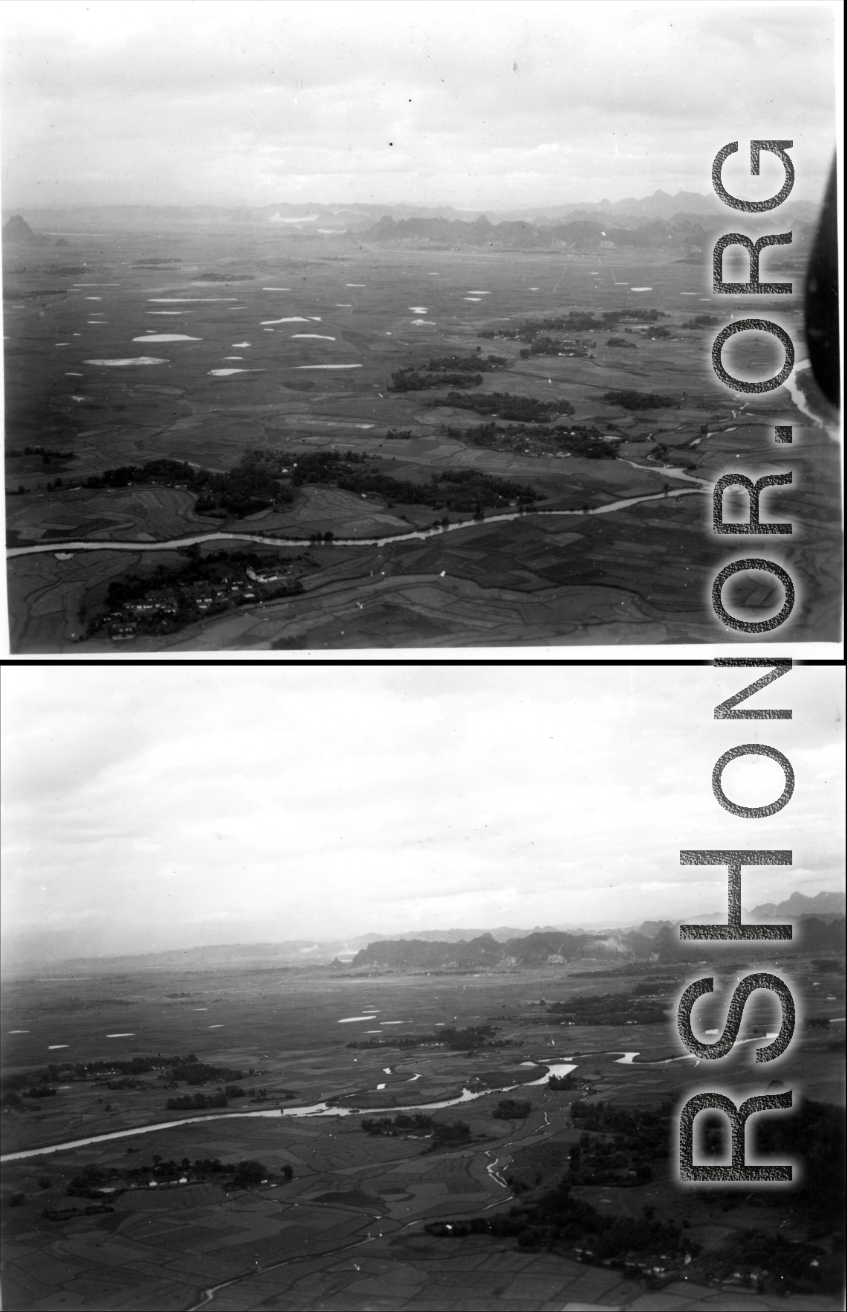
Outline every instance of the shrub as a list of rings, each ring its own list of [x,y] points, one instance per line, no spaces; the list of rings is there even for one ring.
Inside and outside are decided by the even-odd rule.
[[[631,390],[626,389],[609,391],[603,394],[603,399],[610,403],[631,410],[649,409],[673,407],[676,403],[673,397],[654,393],[641,393]]]
[[[527,1100],[523,1100],[505,1099],[500,1101],[497,1107],[492,1113],[492,1117],[503,1119],[521,1119],[527,1116],[531,1111],[531,1103]]]
[[[455,1122],[435,1123],[433,1129],[433,1150],[443,1145],[466,1143],[470,1141],[471,1134],[469,1125],[461,1120]]]
[[[261,1163],[255,1160],[242,1160],[236,1167],[233,1181],[234,1187],[246,1188],[260,1183],[268,1177],[269,1173],[267,1168]]]

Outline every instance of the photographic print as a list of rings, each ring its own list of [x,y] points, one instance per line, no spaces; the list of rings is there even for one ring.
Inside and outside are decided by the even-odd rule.
[[[9,641],[12,656],[295,659],[298,652],[450,651],[525,655],[770,647],[818,658],[841,654],[842,527],[838,315],[836,96],[841,7],[827,3],[365,3],[45,2],[3,5],[3,250],[6,522]]]
[[[753,659],[701,665],[524,666],[370,666],[12,666],[5,675],[2,1163],[3,1300],[9,1310],[268,1309],[323,1312],[556,1312],[597,1309],[833,1312],[844,1305],[844,675],[839,667]]]

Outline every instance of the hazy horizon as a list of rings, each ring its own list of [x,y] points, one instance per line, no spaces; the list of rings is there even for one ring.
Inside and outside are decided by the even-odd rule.
[[[445,667],[277,669],[152,667],[27,669],[12,665],[4,675],[5,767],[4,935],[51,943],[51,958],[127,954],[249,941],[321,940],[450,928],[642,922],[722,908],[726,897],[725,871],[678,866],[681,848],[753,845],[793,848],[794,866],[745,870],[741,901],[746,907],[841,886],[842,832],[831,824],[842,789],[843,676],[839,670],[801,666],[760,695],[760,705],[794,707],[792,722],[735,724],[712,720],[713,705],[742,686],[745,672],[704,667],[516,668]],[[710,782],[714,760],[738,741],[769,741],[790,756],[798,779],[793,803],[754,833],[714,802]],[[775,763],[750,755],[728,766],[724,785],[740,802],[760,806],[782,790],[782,771]]]
[[[506,210],[683,190],[709,192],[711,160],[725,142],[753,137],[793,139],[799,167],[794,200],[819,201],[835,145],[834,15],[831,4],[606,4],[602,11],[583,3],[552,6],[529,0],[466,0],[449,8],[415,0],[395,8],[369,3],[214,4],[46,1],[35,6],[12,1],[4,7],[3,202],[5,211],[55,206],[121,204],[252,206],[272,203],[449,205],[461,210]],[[761,178],[751,180],[744,146],[724,170],[728,187],[766,196],[783,173],[776,159],[763,157]],[[776,103],[772,90],[789,86],[792,94]]]
[[[60,947],[61,937],[26,935],[18,938],[13,934],[4,943],[4,951],[12,955],[11,968],[2,963],[4,973],[17,977],[26,975],[29,969],[50,971],[55,967],[86,961],[95,962],[172,954],[213,953],[218,950],[278,947],[293,943],[319,947],[328,945],[353,944],[358,951],[364,938],[374,941],[395,941],[414,937],[426,941],[438,935],[466,934],[470,937],[516,930],[516,936],[538,932],[552,932],[590,935],[603,932],[616,933],[636,932],[647,922],[673,925],[679,922],[703,917],[717,921],[725,917],[725,908],[692,907],[676,918],[657,916],[634,921],[609,919],[596,922],[584,920],[579,923],[522,925],[483,924],[471,926],[453,926],[436,929],[421,927],[415,930],[372,931],[320,938],[263,938],[258,928],[255,937],[243,937],[176,944],[168,948],[122,952],[90,951],[75,955]],[[803,896],[813,898],[818,895],[843,895],[839,889],[810,889]],[[753,911],[752,907],[742,906],[742,916],[746,917]],[[820,915],[831,916],[840,912],[822,911]],[[302,965],[309,965],[309,958],[304,955]],[[305,953],[310,949],[304,946],[301,951]],[[26,957],[27,969],[22,968]],[[345,960],[343,949],[338,949]]]
[[[302,200],[290,201],[285,199],[271,200],[247,207],[234,202],[228,205],[205,204],[203,208],[229,210],[242,208],[261,209],[271,208],[275,205],[306,209],[310,207],[367,208],[452,209],[463,215],[475,215],[480,212],[479,207],[461,209],[446,204],[395,197],[376,202],[360,201],[325,200],[320,201],[308,197]],[[723,212],[715,195],[703,189],[695,190],[681,187],[672,192],[660,187],[654,187],[612,202],[608,197],[571,199],[546,206],[527,204],[525,208],[533,210],[567,208],[575,205],[596,206],[607,204],[621,204],[627,201],[642,202],[660,194],[674,200],[678,196],[696,195],[701,199],[712,202],[717,213]],[[104,202],[91,204],[83,202],[66,204],[61,203],[29,205],[24,208],[38,212],[120,208],[183,209],[188,210],[199,207],[194,201],[158,205],[151,202]],[[488,211],[505,214],[514,212],[515,207],[497,209],[488,206]],[[3,202],[3,213],[10,213],[14,207]]]

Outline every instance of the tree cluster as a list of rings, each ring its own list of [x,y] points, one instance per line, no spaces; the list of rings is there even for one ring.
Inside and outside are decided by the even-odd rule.
[[[55,1221],[66,1220],[76,1216],[87,1216],[114,1212],[115,1208],[107,1204],[91,1204],[83,1208],[66,1208],[62,1209],[50,1208],[43,1209],[41,1214],[43,1218]],[[24,1196],[20,1195],[22,1202]]]
[[[577,358],[593,358],[591,352],[597,343],[583,340],[555,339],[546,334],[541,334],[533,339],[529,346],[520,349],[519,354],[521,358],[525,359],[537,356],[561,356]]]
[[[189,1086],[196,1086],[219,1081],[243,1079],[243,1071],[201,1063],[192,1053],[186,1059],[176,1059],[170,1063],[170,1081],[177,1082],[183,1079]]]
[[[361,1122],[361,1128],[370,1135],[378,1136],[401,1137],[411,1133],[429,1132],[432,1128],[433,1122],[431,1117],[422,1113],[414,1113],[410,1115],[405,1113],[401,1113],[392,1118],[387,1117],[379,1118],[364,1118]]]
[[[70,1182],[67,1193],[79,1193],[85,1190],[94,1191],[85,1196],[98,1196],[96,1191],[104,1185],[117,1183],[123,1185],[153,1180],[157,1182],[177,1180],[190,1175],[194,1179],[220,1178],[226,1186],[248,1187],[268,1179],[271,1173],[261,1162],[249,1159],[234,1163],[223,1163],[217,1158],[190,1159],[184,1156],[180,1162],[154,1154],[152,1164],[144,1164],[119,1171],[114,1167],[107,1173],[92,1163],[86,1166],[81,1175]],[[293,1168],[286,1163],[279,1172],[285,1180],[293,1179]]]
[[[247,451],[233,469],[224,473],[196,467],[182,461],[160,458],[137,465],[114,467],[86,479],[86,486],[90,488],[112,487],[119,488],[137,484],[153,484],[183,487],[197,495],[196,513],[224,517],[241,517],[272,507],[280,507],[291,503],[293,495],[287,484],[280,483],[255,451]]]
[[[134,1077],[154,1071],[160,1072],[160,1078],[175,1086],[181,1079],[190,1085],[199,1085],[218,1081],[243,1079],[243,1071],[201,1063],[195,1054],[191,1053],[186,1056],[135,1056],[127,1059],[101,1060],[83,1062],[51,1063],[36,1073],[25,1074],[20,1078],[22,1082],[36,1078],[39,1088],[55,1084],[117,1074],[126,1077]],[[130,1079],[129,1084],[122,1080],[108,1082],[108,1088],[134,1087],[138,1082]],[[8,1085],[14,1081],[8,1077],[4,1082]],[[32,1090],[32,1096],[45,1096]]]
[[[250,1159],[242,1161],[236,1166],[232,1182],[235,1188],[246,1188],[257,1185],[268,1179],[269,1173],[267,1168],[257,1160]]]
[[[550,1075],[547,1082],[548,1088],[552,1091],[571,1091],[577,1089],[579,1086],[573,1075],[570,1073],[563,1076]]]
[[[677,405],[675,398],[665,395],[654,393],[640,393],[633,390],[625,389],[621,390],[612,390],[605,393],[602,399],[612,404],[631,410],[637,410],[673,407]]]
[[[351,451],[343,453],[325,450],[307,454],[300,458],[292,476],[293,483],[298,486],[304,483],[329,484],[360,495],[375,495],[390,503],[428,506],[455,511],[477,512],[483,506],[504,507],[513,501],[531,503],[537,498],[536,490],[524,484],[490,476],[473,469],[445,470],[433,473],[428,481],[419,483],[397,479],[383,473],[369,464],[366,458]]]
[[[780,1234],[766,1233],[757,1229],[745,1229],[730,1234],[726,1248],[716,1262],[709,1262],[709,1274],[722,1278],[730,1277],[741,1268],[752,1268],[767,1272],[770,1279],[759,1283],[777,1287],[781,1293],[822,1293],[821,1259],[825,1258],[825,1250],[811,1244],[792,1241]],[[842,1292],[837,1278],[826,1282],[832,1292]]]
[[[597,430],[583,427],[569,428],[559,425],[548,428],[539,428],[528,425],[516,424],[500,426],[492,423],[465,429],[446,426],[447,435],[460,440],[466,444],[496,450],[523,451],[528,443],[537,443],[589,459],[616,459],[613,445],[602,440]]]
[[[578,995],[565,1002],[554,1002],[547,1007],[548,1013],[561,1018],[562,1022],[569,1022],[576,1025],[621,1025],[631,1022],[642,1024],[662,1024],[665,1020],[664,1007],[657,1001],[647,1001],[633,995],[628,996],[621,993],[591,995]]]
[[[425,1228],[430,1234],[457,1239],[472,1233],[517,1238],[521,1248],[563,1250],[591,1263],[610,1263],[633,1275],[659,1264],[667,1270],[693,1257],[685,1272],[690,1280],[735,1278],[769,1293],[841,1292],[845,1187],[843,1108],[804,1100],[790,1116],[764,1117],[756,1126],[756,1147],[763,1160],[803,1158],[804,1168],[799,1185],[789,1190],[769,1190],[750,1195],[731,1186],[712,1185],[692,1193],[692,1199],[728,1210],[740,1205],[789,1211],[793,1232],[802,1226],[808,1232],[803,1240],[785,1236],[774,1222],[766,1228],[732,1230],[719,1250],[704,1252],[684,1236],[687,1220],[680,1226],[655,1220],[655,1207],[645,1205],[639,1218],[599,1214],[587,1201],[571,1196],[572,1184],[643,1183],[651,1178],[653,1162],[669,1157],[673,1104],[625,1109],[609,1104],[574,1103],[571,1114],[584,1133],[570,1151],[570,1173],[540,1199],[511,1208],[509,1214],[480,1216],[467,1220],[429,1222]],[[703,1146],[704,1156],[721,1151],[720,1136],[707,1131]],[[833,1259],[814,1242],[832,1234]]]
[[[433,373],[419,372],[410,367],[393,373],[391,385],[386,389],[390,392],[398,393],[447,387],[466,386],[480,386],[483,380],[482,373],[443,372]]]
[[[642,1183],[652,1178],[652,1162],[668,1158],[671,1133],[671,1103],[662,1103],[658,1108],[644,1107],[625,1109],[606,1103],[587,1104],[579,1102],[571,1106],[572,1118],[582,1129],[579,1145],[571,1149],[571,1183]],[[611,1141],[590,1136],[588,1130],[611,1137]]]
[[[529,319],[519,326],[484,330],[479,333],[479,337],[518,340],[531,343],[538,338],[554,332],[578,332],[610,330],[620,323],[630,322],[635,323],[641,322],[652,323],[668,315],[657,309],[628,309],[604,312],[599,318],[589,311],[574,310],[564,315],[546,319]]]
[[[490,354],[485,358],[480,353],[472,356],[453,355],[433,358],[424,367],[408,366],[392,374],[392,385],[387,389],[391,392],[407,392],[447,386],[480,386],[483,373],[507,367],[509,362],[506,358]]]
[[[426,367],[428,371],[458,370],[466,372],[490,372],[507,368],[509,363],[506,357],[490,354],[484,357],[481,354],[481,348],[477,347],[477,354],[468,356],[453,355],[431,359]]]
[[[88,1163],[80,1175],[71,1179],[66,1188],[66,1195],[100,1199],[102,1187],[110,1184],[120,1177],[115,1169],[109,1174],[93,1163]]]
[[[459,1238],[472,1234],[486,1233],[498,1237],[515,1237],[522,1249],[571,1250],[580,1244],[579,1254],[583,1259],[598,1263],[637,1254],[681,1253],[694,1247],[683,1235],[682,1228],[673,1223],[663,1223],[644,1213],[640,1218],[617,1217],[601,1214],[588,1201],[572,1197],[568,1184],[560,1183],[537,1201],[513,1207],[509,1213],[452,1222],[436,1221],[427,1223],[424,1228],[428,1233],[442,1237]]]
[[[494,1118],[503,1119],[522,1119],[531,1113],[531,1103],[527,1100],[504,1099],[499,1101],[498,1105],[491,1114]]]
[[[502,419],[526,423],[545,423],[562,414],[573,414],[573,406],[562,398],[546,402],[533,398],[498,392],[477,395],[457,392],[449,392],[446,399],[447,403],[458,408],[469,410],[476,413],[495,416]]]
[[[217,1092],[209,1095],[200,1093],[169,1098],[166,1103],[167,1109],[180,1110],[199,1110],[226,1107],[229,1100],[223,1092]]]
[[[802,1179],[797,1187],[790,1190],[762,1191],[769,1206],[790,1206],[799,1202],[819,1233],[844,1230],[845,1222],[845,1131],[843,1107],[804,1099],[790,1115],[763,1117],[756,1129],[757,1148],[764,1159],[772,1156],[775,1160],[803,1159]]]
[[[120,1172],[120,1178],[126,1182],[173,1179],[190,1174],[197,1179],[232,1174],[236,1168],[233,1164],[224,1164],[217,1158],[196,1159],[192,1162],[186,1155],[178,1164],[174,1159],[164,1159],[158,1154],[154,1154],[151,1165],[143,1163],[137,1167],[129,1167]]]
[[[449,1047],[452,1051],[467,1051],[507,1046],[508,1041],[495,1038],[497,1031],[492,1025],[479,1025],[459,1028],[446,1026],[437,1032],[432,1033],[400,1035],[391,1038],[354,1041],[347,1044],[347,1048],[366,1049],[391,1047],[408,1048],[432,1044],[437,1044]]]
[[[433,1122],[433,1139],[431,1151],[435,1152],[442,1148],[457,1146],[470,1142],[471,1138],[470,1125],[460,1120],[453,1122]]]
[[[247,569],[273,568],[279,566],[279,557],[270,553],[244,552],[217,552],[201,555],[198,547],[185,549],[186,563],[177,568],[162,565],[143,575],[127,574],[109,583],[106,596],[107,612],[115,613],[163,590],[173,594],[176,605],[176,613],[160,614],[156,612],[135,617],[135,622],[145,631],[168,631],[177,629],[197,616],[198,610],[192,588],[197,584],[215,584],[227,580],[240,584],[243,591],[254,592],[255,586],[246,574]],[[288,579],[262,588],[262,597],[269,598],[298,594],[304,589],[300,581]],[[242,604],[245,598],[239,590],[215,601],[207,608],[206,613],[217,614],[231,605]],[[89,624],[89,634],[95,634],[108,620],[104,612],[93,617]]]
[[[196,275],[194,281],[218,282],[223,283],[240,282],[253,280],[256,275],[222,274],[211,272]]]
[[[26,446],[22,449],[7,447],[4,454],[7,458],[31,456],[39,456],[44,464],[53,461],[66,461],[75,458],[76,453],[72,451],[62,451],[41,446]]]

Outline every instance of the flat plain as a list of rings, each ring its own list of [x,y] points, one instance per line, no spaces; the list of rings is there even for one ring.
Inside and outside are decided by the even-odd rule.
[[[571,1192],[605,1215],[680,1223],[703,1252],[689,1279],[681,1269],[656,1278],[559,1249],[527,1251],[512,1238],[481,1234],[447,1240],[424,1229],[427,1223],[508,1214],[516,1200],[533,1202],[559,1181],[577,1144],[608,1137],[582,1134],[576,1108],[648,1109],[681,1102],[712,1080],[686,1056],[676,1033],[675,1008],[684,972],[661,969],[663,1024],[563,1024],[546,1008],[553,1001],[583,1002],[595,995],[630,996],[639,976],[583,974],[602,963],[584,961],[579,974],[565,966],[477,973],[357,973],[341,967],[98,974],[10,981],[4,991],[5,1078],[20,1086],[53,1062],[56,1094],[16,1107],[4,1098],[4,1300],[9,1309],[300,1309],[560,1309],[564,1307],[831,1309],[839,1303],[831,1296],[702,1275],[739,1233],[752,1228],[805,1241],[809,1224],[801,1204],[774,1209],[744,1192],[731,1200],[686,1192],[676,1181],[673,1142],[655,1156],[647,1179],[574,1185]],[[801,1025],[773,1080],[742,1059],[727,1078],[739,1093],[796,1087],[802,1099],[844,1105],[843,1078],[833,1046],[843,1036],[844,976],[797,955],[788,967],[792,988],[823,1026]],[[167,1111],[162,1061],[190,1053],[204,1063],[241,1072],[246,1097],[217,1112]],[[471,1135],[462,1142],[435,1143],[431,1128],[390,1136],[366,1133],[362,1119],[418,1109],[445,1126],[461,1118]],[[190,1163],[260,1161],[268,1177],[239,1189]],[[88,1168],[112,1184],[91,1215],[65,1191]],[[498,1045],[458,1050],[437,1039],[439,1029],[468,1030],[490,1025]],[[765,994],[746,1011],[742,1039],[773,1032],[777,1012]],[[153,1056],[160,1063],[129,1087],[116,1087],[114,1062]],[[509,1120],[492,1115],[506,1090],[529,1105]],[[158,1162],[170,1162],[187,1183],[149,1183]],[[574,1076],[568,1088],[551,1088],[546,1072],[564,1063]],[[720,1025],[721,1002],[705,999],[699,1025]],[[105,1066],[82,1079],[73,1066],[100,1061]],[[402,1047],[403,1035],[429,1039]]]
[[[96,653],[115,649],[108,633],[89,628],[114,580],[184,564],[186,545],[199,538],[199,554],[244,550],[245,540],[301,562],[300,593],[185,620],[175,632],[139,632],[122,650],[154,651],[678,643],[734,640],[710,609],[710,583],[741,540],[713,535],[710,487],[737,460],[751,473],[792,472],[793,484],[765,494],[763,517],[791,519],[794,534],[764,543],[797,582],[798,604],[780,639],[834,640],[838,623],[839,549],[838,448],[817,415],[801,346],[793,388],[741,400],[716,381],[707,356],[714,329],[682,327],[699,313],[740,317],[747,297],[711,297],[705,263],[655,253],[390,249],[344,237],[289,238],[238,225],[226,231],[69,233],[67,248],[7,252],[5,278],[7,452],[8,569],[13,651]],[[427,505],[402,505],[328,486],[302,486],[291,503],[240,518],[197,513],[195,493],[176,486],[87,487],[103,471],[165,457],[224,472],[257,447],[294,465],[299,454],[354,450],[384,474],[415,483],[448,470],[473,470],[530,486],[537,497],[533,513],[448,513],[439,524]],[[462,439],[484,420],[433,391],[389,392],[392,372],[480,349],[508,360],[474,391],[570,402],[573,422],[609,438],[617,458],[591,459],[532,440],[524,450],[493,450]],[[636,316],[628,350],[609,345],[605,331],[590,330],[591,354],[520,357],[518,340],[480,336],[551,316],[657,309],[670,336],[653,339]],[[723,599],[741,619],[761,619],[781,603],[780,587],[768,575],[731,579]],[[631,411],[603,397],[620,388],[671,396],[672,406]],[[780,320],[802,344],[802,268],[796,263],[794,296],[781,298]],[[767,343],[727,351],[728,365],[760,369],[779,361]],[[773,426],[793,423],[793,445],[773,448]]]

